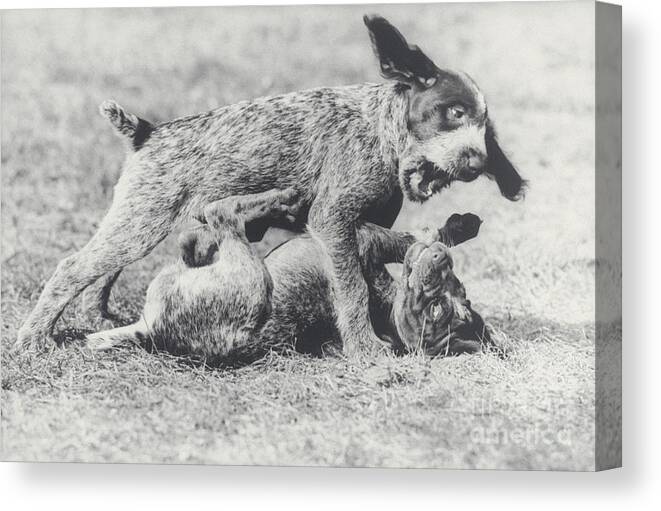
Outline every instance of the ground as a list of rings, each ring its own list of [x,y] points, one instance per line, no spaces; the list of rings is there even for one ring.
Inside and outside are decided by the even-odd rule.
[[[499,195],[495,183],[483,178],[471,184],[456,184],[424,206],[406,205],[395,227],[406,230],[440,226],[452,212],[475,212],[485,220],[479,237],[454,250],[457,271],[476,309],[482,313],[509,356],[490,354],[431,360],[419,355],[316,359],[293,355],[274,355],[246,368],[217,370],[194,368],[174,358],[130,349],[91,355],[79,346],[53,350],[40,358],[9,351],[18,329],[59,260],[84,245],[109,206],[123,157],[123,146],[97,112],[98,104],[109,97],[150,120],[166,120],[252,97],[318,86],[381,80],[362,22],[363,7],[15,11],[2,14],[2,459],[13,460],[376,466],[587,470],[594,468],[594,177],[593,38],[590,4],[490,4],[369,7],[388,17],[439,64],[470,73],[484,90],[503,146],[530,183],[525,201],[510,203]],[[176,256],[171,238],[146,259],[127,268],[114,290],[113,307],[127,317],[137,317],[148,283],[157,270]],[[79,299],[65,313],[57,328],[93,331],[106,325]]]

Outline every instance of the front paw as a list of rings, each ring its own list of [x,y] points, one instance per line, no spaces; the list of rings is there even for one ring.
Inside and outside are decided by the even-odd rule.
[[[455,213],[448,218],[444,226],[438,230],[438,240],[449,246],[457,245],[473,238],[477,236],[482,222],[480,217],[471,213],[459,214]]]
[[[51,335],[47,332],[39,331],[25,325],[19,329],[16,340],[13,346],[14,350],[24,352],[28,352],[39,353],[45,351],[48,346],[55,345],[55,342]]]

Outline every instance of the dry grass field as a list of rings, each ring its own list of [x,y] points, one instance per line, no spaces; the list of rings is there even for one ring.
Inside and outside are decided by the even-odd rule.
[[[591,4],[526,4],[369,6],[387,17],[441,65],[467,71],[483,88],[503,146],[531,184],[525,201],[509,204],[486,177],[469,184],[457,183],[424,206],[406,205],[395,227],[405,230],[439,226],[453,212],[475,212],[485,220],[479,237],[455,250],[456,270],[473,302],[509,352],[505,359],[492,354],[432,360],[420,356],[316,359],[295,355],[274,355],[246,368],[215,370],[191,367],[174,358],[130,349],[92,355],[76,344],[36,358],[7,350],[57,261],[81,247],[93,233],[110,202],[123,157],[123,146],[97,112],[98,104],[108,97],[151,120],[167,120],[243,99],[311,87],[380,80],[362,21],[363,7],[15,11],[2,13],[2,460],[144,462],[590,470],[594,465],[594,172],[593,41]],[[114,290],[113,306],[126,317],[138,316],[149,280],[177,254],[170,238],[150,256],[126,269]],[[105,325],[78,299],[58,323],[59,331],[92,331]]]

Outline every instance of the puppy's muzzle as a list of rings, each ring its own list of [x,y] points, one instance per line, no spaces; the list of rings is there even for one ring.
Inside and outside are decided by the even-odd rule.
[[[419,257],[417,263],[420,267],[422,280],[427,291],[437,290],[444,285],[447,278],[447,273],[452,270],[453,263],[452,258],[445,246],[438,242],[434,242]]]
[[[466,182],[471,182],[481,175],[485,169],[487,158],[485,154],[473,149],[468,149],[462,158],[464,164],[462,165],[456,179]]]

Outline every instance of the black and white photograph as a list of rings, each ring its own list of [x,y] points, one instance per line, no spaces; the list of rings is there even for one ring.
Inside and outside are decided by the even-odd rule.
[[[529,2],[45,9],[6,10],[1,12],[2,250],[1,460],[5,461],[208,465],[598,471],[622,466],[622,287],[621,7],[579,0],[574,2]]]

